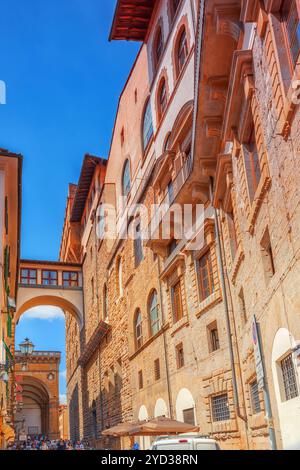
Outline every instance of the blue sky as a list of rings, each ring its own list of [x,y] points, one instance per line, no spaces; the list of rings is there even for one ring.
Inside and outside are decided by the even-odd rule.
[[[106,157],[108,152],[118,99],[140,45],[126,42],[107,42],[116,0],[11,0],[0,4],[0,80],[5,81],[7,93],[7,105],[0,105],[0,147],[24,154],[21,254],[23,258],[56,260],[58,256],[68,186],[68,182],[77,182],[83,157],[86,152]],[[32,319],[20,324],[29,329],[28,336],[43,349],[46,343],[52,349],[62,349],[62,341],[57,340],[56,326],[63,331],[63,319],[54,321]],[[45,327],[47,321],[47,339],[43,334]]]

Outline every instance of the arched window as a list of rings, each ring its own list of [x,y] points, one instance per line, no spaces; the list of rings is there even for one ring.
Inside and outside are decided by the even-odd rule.
[[[150,327],[151,335],[154,336],[160,329],[160,321],[159,314],[158,301],[157,292],[153,291],[149,300],[149,311]]]
[[[107,321],[109,316],[108,299],[108,295],[107,286],[105,283],[103,290],[103,317],[104,321]]]
[[[171,132],[169,132],[166,137],[164,142],[163,151],[165,152],[169,150],[170,150],[171,138]]]
[[[160,26],[157,32],[154,43],[154,53],[155,67],[157,66],[162,55],[163,49],[163,39],[162,30]]]
[[[158,98],[158,103],[159,107],[160,117],[162,116],[167,106],[167,94],[166,83],[165,79],[163,79],[160,85],[159,93]]]
[[[153,124],[152,117],[151,104],[149,99],[145,108],[144,116],[143,121],[143,149],[145,150],[147,147],[153,135]]]
[[[142,347],[143,343],[143,339],[142,322],[142,315],[140,310],[139,309],[136,311],[134,324],[135,338],[136,349],[140,349]]]
[[[124,165],[123,171],[122,186],[122,190],[123,196],[127,197],[130,191],[131,187],[130,165],[130,163],[128,159],[127,159]]]
[[[184,28],[179,38],[177,50],[177,74],[179,74],[183,68],[186,62],[188,54],[188,46],[187,42],[186,29]]]

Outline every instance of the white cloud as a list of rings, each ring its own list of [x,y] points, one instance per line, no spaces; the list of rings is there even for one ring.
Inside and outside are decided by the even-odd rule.
[[[66,379],[66,375],[67,371],[65,370],[60,372],[60,376],[61,378]]]
[[[59,400],[60,404],[64,405],[67,404],[67,398],[66,394],[60,394],[59,396]]]
[[[51,306],[45,306],[41,307],[35,307],[29,310],[22,316],[22,321],[23,319],[25,320],[38,319],[52,322],[53,321],[59,319],[65,319],[64,314],[62,310],[60,308]]]

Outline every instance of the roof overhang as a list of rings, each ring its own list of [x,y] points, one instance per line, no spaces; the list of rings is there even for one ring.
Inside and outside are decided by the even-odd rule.
[[[109,38],[109,40],[121,40],[144,41],[146,36],[155,5],[157,0],[118,0],[116,7],[112,26]]]
[[[95,168],[100,164],[106,167],[107,162],[105,159],[93,156],[88,154],[85,155],[81,171],[81,173],[74,200],[72,209],[71,214],[70,222],[80,222],[82,217],[92,181],[94,176]]]

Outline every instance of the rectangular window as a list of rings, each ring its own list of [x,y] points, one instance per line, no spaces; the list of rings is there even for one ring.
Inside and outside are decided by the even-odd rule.
[[[135,256],[135,265],[136,267],[140,264],[143,259],[143,249],[142,240],[141,227],[139,223],[136,228],[136,233],[134,242]]]
[[[244,324],[247,322],[247,314],[245,301],[243,288],[242,287],[238,295],[239,309],[243,325]]]
[[[261,172],[259,159],[259,155],[256,142],[255,135],[255,129],[253,123],[248,142],[245,142],[243,149],[244,157],[245,168],[248,186],[249,196],[251,202],[253,202],[255,194],[261,178]]]
[[[257,414],[261,412],[262,411],[261,408],[259,392],[257,380],[254,380],[250,385],[250,392],[251,404],[252,412],[253,414]]]
[[[300,48],[300,9],[298,0],[285,0],[283,3],[282,13],[284,29],[285,34],[288,48],[288,53],[292,71],[293,71],[297,63],[299,58]]]
[[[212,265],[211,256],[210,250],[198,260],[198,276],[199,280],[200,300],[201,302],[213,294],[215,290]]]
[[[173,319],[174,323],[178,322],[183,316],[182,296],[181,291],[181,284],[180,279],[172,288],[172,293],[173,313]]]
[[[210,352],[214,352],[220,349],[219,335],[218,333],[217,322],[215,321],[207,327],[208,331],[209,345],[209,350]]]
[[[238,246],[237,236],[235,222],[234,215],[232,212],[231,214],[227,214],[227,221],[229,237],[231,253],[232,260],[236,259],[235,258]]]
[[[57,271],[43,270],[42,273],[42,285],[47,286],[57,286],[58,284],[58,275]]]
[[[181,342],[180,344],[176,346],[176,355],[177,369],[180,369],[184,367],[185,363],[184,356],[184,352],[183,345]]]
[[[218,422],[225,421],[230,419],[230,415],[228,399],[228,395],[226,394],[216,396],[212,397],[212,414],[213,420],[214,422]]]
[[[297,381],[293,359],[292,354],[290,354],[281,361],[281,367],[284,386],[285,396],[286,401],[293,399],[299,396]]]
[[[161,375],[160,368],[160,360],[158,359],[157,358],[154,362],[154,373],[155,379],[156,381],[160,379]]]
[[[37,270],[33,269],[21,269],[21,284],[30,285],[36,285],[37,283]]]
[[[194,408],[190,408],[192,409],[187,409],[183,410],[183,419],[184,423],[189,424],[193,426],[195,425],[195,415]]]
[[[79,281],[78,272],[63,272],[63,286],[66,287],[78,287],[79,285]]]
[[[139,389],[143,389],[143,373],[141,369],[138,373],[138,377]]]

